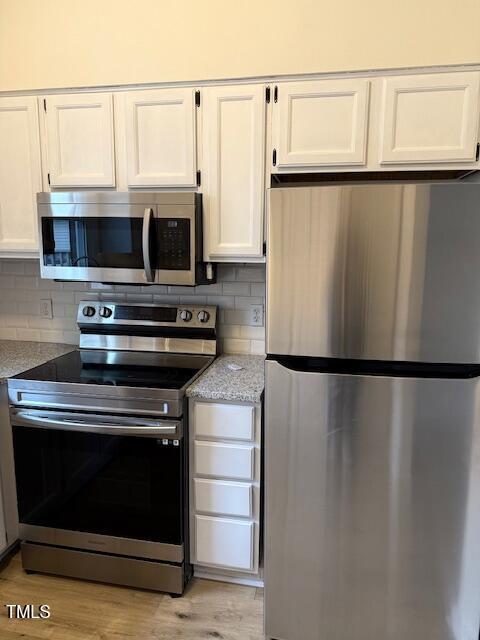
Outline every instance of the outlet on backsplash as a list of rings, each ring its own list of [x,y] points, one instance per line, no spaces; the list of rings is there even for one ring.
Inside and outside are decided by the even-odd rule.
[[[52,300],[50,299],[41,299],[40,302],[40,317],[46,319],[52,319],[53,317],[53,313]]]
[[[264,309],[263,305],[259,305],[255,304],[256,305],[251,305],[250,310],[251,311],[250,316],[250,326],[264,326]]]

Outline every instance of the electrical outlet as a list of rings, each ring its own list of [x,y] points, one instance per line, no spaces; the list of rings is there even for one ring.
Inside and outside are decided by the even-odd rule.
[[[263,305],[250,305],[250,326],[263,326],[264,322],[264,310]]]
[[[52,319],[53,317],[52,300],[50,299],[43,299],[41,300],[40,301],[40,316],[43,318],[48,319]]]

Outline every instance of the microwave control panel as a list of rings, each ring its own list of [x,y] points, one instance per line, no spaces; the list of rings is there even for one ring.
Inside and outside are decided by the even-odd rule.
[[[157,268],[161,270],[190,270],[191,266],[191,257],[190,253],[191,237],[191,220],[187,218],[175,218],[163,218],[157,219],[158,246],[157,249]]]

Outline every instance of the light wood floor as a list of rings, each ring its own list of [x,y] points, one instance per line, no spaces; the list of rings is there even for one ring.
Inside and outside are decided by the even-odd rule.
[[[27,575],[22,571],[20,555],[18,554],[0,568],[0,640],[241,640],[262,640],[263,590],[254,588],[204,580],[194,579],[182,598],[173,599],[167,595],[37,574]],[[52,614],[49,620],[11,620],[7,619],[5,604],[30,604],[50,604]]]

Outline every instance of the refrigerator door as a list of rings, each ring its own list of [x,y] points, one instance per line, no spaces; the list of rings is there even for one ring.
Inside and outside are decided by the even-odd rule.
[[[480,398],[479,379],[432,379],[356,376],[293,371],[270,359],[266,364],[266,509],[265,608],[267,637],[277,640],[479,640],[480,614]]]
[[[458,363],[472,363],[480,361],[480,184],[374,184],[366,185],[271,189],[268,228],[267,305],[267,353],[340,358]]]

